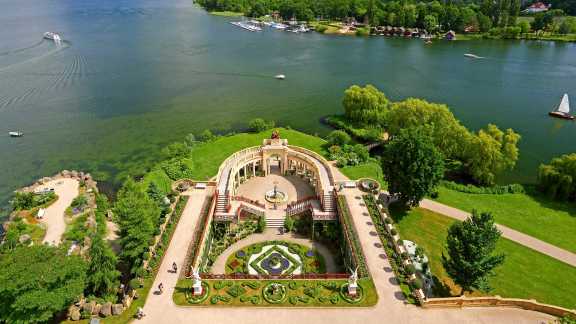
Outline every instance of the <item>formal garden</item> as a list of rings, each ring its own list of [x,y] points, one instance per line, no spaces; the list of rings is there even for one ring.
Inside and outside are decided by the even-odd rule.
[[[267,241],[253,244],[238,250],[228,257],[226,264],[226,273],[236,274],[267,275],[283,275],[317,273],[325,273],[326,269],[324,257],[316,250],[299,244],[282,241]]]
[[[348,279],[302,280],[284,280],[280,279],[272,280],[203,280],[203,294],[199,296],[192,295],[192,280],[179,280],[173,299],[175,303],[182,306],[187,305],[239,306],[262,306],[281,307],[285,306],[316,307],[363,307],[375,305],[378,299],[374,285],[370,278],[358,279],[358,294],[353,297],[348,294]]]

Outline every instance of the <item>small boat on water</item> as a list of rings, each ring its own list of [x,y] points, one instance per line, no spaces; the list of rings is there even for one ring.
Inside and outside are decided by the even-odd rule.
[[[19,131],[10,131],[9,134],[10,137],[22,137],[24,135],[23,132]]]
[[[45,32],[43,36],[45,39],[52,40],[57,43],[61,42],[62,40],[61,36],[58,34],[54,32]]]
[[[473,54],[469,53],[464,54],[465,58],[466,57],[477,59],[482,59],[483,57]]]
[[[283,80],[285,79],[285,75],[283,74],[279,74],[274,77],[279,80]]]
[[[262,31],[262,28],[251,24],[249,23],[243,22],[239,21],[241,22],[229,22],[234,25],[253,32],[258,32]]]
[[[288,25],[280,23],[273,23],[269,26],[275,29],[283,30],[289,27],[288,26]]]
[[[558,106],[554,111],[549,112],[549,115],[553,117],[571,120],[574,120],[575,117],[572,115],[570,113],[569,101],[568,94],[564,94],[559,105]]]

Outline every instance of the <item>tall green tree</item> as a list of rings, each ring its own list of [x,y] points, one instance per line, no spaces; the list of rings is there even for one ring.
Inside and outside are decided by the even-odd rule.
[[[66,256],[64,249],[43,245],[29,247],[19,246],[10,252],[0,255],[0,322],[17,323],[34,323],[47,322],[57,313],[65,309],[81,295],[84,289],[86,276],[86,264],[79,256]]]
[[[540,165],[538,175],[538,181],[539,189],[555,199],[562,200],[576,200],[576,153],[572,153],[555,158],[548,164],[544,164]]]
[[[359,125],[380,124],[384,121],[385,116],[388,110],[388,100],[385,95],[372,85],[368,85],[363,88],[354,84],[344,92],[343,104],[346,118],[350,121]]]
[[[444,171],[444,167],[443,156],[436,148],[430,138],[428,129],[418,128],[409,128],[403,130],[390,142],[386,145],[384,153],[382,157],[382,167],[385,178],[389,185],[389,191],[393,194],[397,194],[402,202],[415,207],[426,195],[430,193],[442,178]]]
[[[490,291],[489,278],[493,273],[495,268],[504,262],[505,256],[501,254],[494,254],[495,247],[502,233],[495,226],[493,216],[489,213],[478,213],[474,210],[471,216],[463,222],[456,222],[449,228],[446,243],[446,254],[442,254],[442,263],[447,273],[454,281],[458,285],[462,288],[461,294],[477,289],[483,291]]]
[[[129,179],[118,193],[118,198],[114,210],[119,224],[120,234],[120,243],[122,250],[120,256],[129,266],[132,273],[135,273],[142,264],[143,256],[150,244],[160,215],[160,210],[155,201],[150,198],[141,185]]]
[[[120,272],[116,269],[117,259],[114,253],[110,247],[100,235],[97,234],[92,236],[92,241],[89,253],[89,260],[87,282],[87,291],[96,296],[103,297],[114,296],[116,287],[118,287]]]

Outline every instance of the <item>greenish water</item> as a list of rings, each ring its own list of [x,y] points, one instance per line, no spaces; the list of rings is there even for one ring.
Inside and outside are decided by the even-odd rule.
[[[319,123],[322,116],[340,112],[342,91],[352,84],[373,83],[394,100],[414,96],[448,104],[459,118],[473,130],[492,121],[503,128],[512,127],[522,134],[521,159],[516,170],[500,180],[507,181],[533,181],[537,165],[555,155],[573,151],[576,126],[570,122],[550,119],[546,115],[565,91],[576,97],[576,45],[567,43],[498,41],[440,42],[428,47],[418,40],[325,36],[313,33],[298,34],[270,31],[251,33],[229,24],[232,18],[210,16],[187,0],[171,1],[148,0],[140,1],[4,0],[0,13],[0,200],[6,201],[11,190],[64,168],[86,169],[102,179],[121,177],[124,170],[138,170],[155,160],[162,145],[203,129],[239,129],[252,117],[265,117],[307,132],[325,134],[327,130]],[[59,31],[67,41],[61,48],[40,39],[44,31]],[[4,135],[10,130],[23,130],[24,138],[14,139]],[[487,57],[479,61],[465,58],[465,52]],[[273,76],[279,73],[288,75],[285,81],[274,80]]]

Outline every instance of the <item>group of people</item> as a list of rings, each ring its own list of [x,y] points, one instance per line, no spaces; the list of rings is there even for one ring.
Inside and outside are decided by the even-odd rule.
[[[137,311],[136,317],[139,319],[143,318],[145,315],[142,307],[139,307]],[[160,283],[158,286],[158,290],[159,294],[162,294],[164,288],[163,283]],[[172,267],[173,273],[177,273],[177,266],[176,262],[173,262]]]

